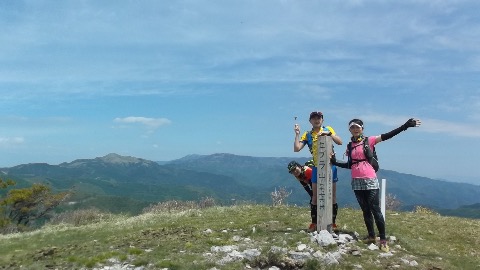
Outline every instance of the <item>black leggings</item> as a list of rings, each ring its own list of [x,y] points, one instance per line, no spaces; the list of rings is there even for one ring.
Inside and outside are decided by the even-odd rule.
[[[382,240],[386,239],[385,232],[385,222],[380,208],[379,189],[373,189],[371,190],[354,190],[355,195],[363,213],[364,221],[367,228],[369,238],[370,237],[375,237],[375,233],[373,223],[374,219],[379,232],[379,236]]]

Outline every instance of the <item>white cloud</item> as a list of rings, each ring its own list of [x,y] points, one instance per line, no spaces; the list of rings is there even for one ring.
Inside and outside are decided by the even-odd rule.
[[[164,118],[152,118],[142,117],[128,116],[130,117],[120,118],[116,118],[115,117],[114,122],[118,123],[127,124],[139,124],[143,125],[151,132],[155,131],[157,129],[162,126],[170,124],[172,122],[168,119]]]
[[[480,138],[480,127],[477,125],[472,125],[461,123],[445,121],[434,119],[422,119],[422,129],[426,132],[434,133],[438,133],[453,132],[449,135],[454,135],[464,137]]]
[[[6,147],[23,144],[25,141],[23,137],[0,137],[0,146],[5,147]]]
[[[480,128],[478,125],[462,123],[455,122],[435,119],[429,118],[420,118],[422,123],[419,129],[417,129],[421,132],[436,133],[442,133],[449,132],[449,135],[455,136],[476,138],[480,136]],[[383,115],[377,114],[379,115],[364,115],[360,118],[366,122],[373,122],[382,124],[388,126],[398,126],[406,121],[408,119],[412,116],[397,116]]]
[[[58,87],[57,92],[83,95],[112,88],[121,93],[140,90],[119,90],[111,85],[120,82],[210,82],[331,81],[335,82],[406,79],[414,80],[423,68],[431,73],[453,67],[470,70],[472,66],[465,59],[475,62],[476,40],[480,29],[475,10],[476,2],[420,1],[392,2],[351,0],[327,5],[316,1],[246,1],[226,4],[221,0],[207,6],[195,1],[174,1],[167,6],[155,1],[143,1],[142,4],[125,2],[105,3],[94,1],[47,4],[15,5],[18,10],[7,12],[4,21],[6,34],[0,43],[0,60],[9,63],[9,68],[0,71],[0,82],[11,83],[22,89],[40,88],[47,89]],[[428,60],[431,50],[448,56]],[[390,75],[383,77],[369,74],[373,67],[375,72]],[[454,65],[447,63],[452,57],[461,59]],[[155,90],[144,89],[145,94],[157,93]],[[131,19],[141,16],[142,20]],[[47,61],[50,68],[44,68]],[[462,16],[457,16],[460,9]]]

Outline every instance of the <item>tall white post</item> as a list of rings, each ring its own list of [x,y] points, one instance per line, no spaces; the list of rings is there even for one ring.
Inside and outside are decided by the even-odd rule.
[[[382,179],[381,182],[381,211],[385,221],[386,221],[386,179]]]
[[[326,230],[332,233],[332,178],[332,173],[330,161],[330,154],[332,150],[332,140],[330,136],[319,136],[317,142],[317,156],[316,160],[317,174],[317,231]]]

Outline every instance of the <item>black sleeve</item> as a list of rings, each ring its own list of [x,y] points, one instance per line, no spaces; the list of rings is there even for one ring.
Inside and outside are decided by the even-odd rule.
[[[335,156],[332,156],[330,160],[332,164],[337,166],[338,167],[342,168],[349,169],[348,162],[338,161],[337,161]]]
[[[414,119],[412,118],[410,118],[406,123],[399,127],[389,132],[382,134],[381,133],[381,137],[382,141],[388,140],[397,135],[401,132],[406,130],[410,127],[415,127],[416,123]]]
[[[313,196],[313,192],[309,185],[307,184],[301,183],[303,187],[310,196],[311,197]]]

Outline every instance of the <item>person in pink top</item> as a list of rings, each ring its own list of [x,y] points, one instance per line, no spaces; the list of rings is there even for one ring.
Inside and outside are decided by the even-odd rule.
[[[363,214],[364,220],[368,233],[367,243],[376,243],[374,225],[374,220],[379,233],[380,241],[380,249],[387,252],[389,250],[386,239],[385,221],[381,211],[380,205],[379,182],[375,170],[364,153],[364,125],[362,120],[358,119],[352,119],[349,123],[349,130],[351,134],[351,144],[346,153],[349,158],[347,162],[337,161],[333,153],[330,161],[337,166],[343,168],[351,169],[351,185]],[[403,125],[389,132],[376,136],[372,136],[368,137],[368,144],[371,150],[374,146],[380,142],[388,140],[411,127],[417,127],[421,124],[420,120],[411,118]],[[347,153],[349,148],[352,153]]]

